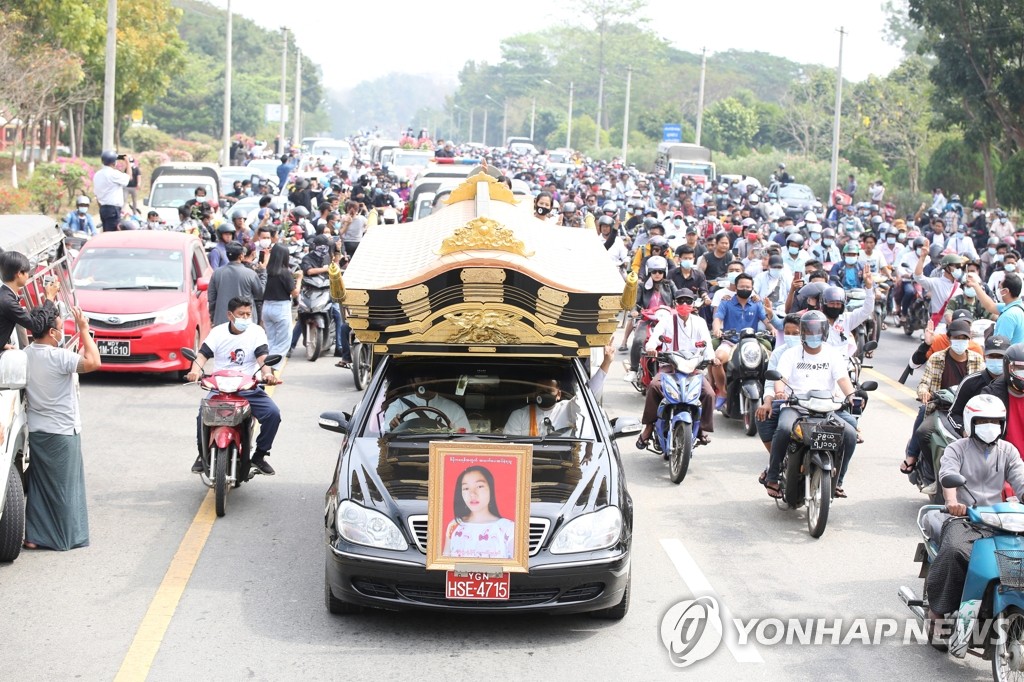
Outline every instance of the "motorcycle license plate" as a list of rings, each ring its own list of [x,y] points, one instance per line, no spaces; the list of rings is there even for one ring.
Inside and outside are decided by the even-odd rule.
[[[510,573],[503,573],[497,576],[482,572],[473,572],[466,574],[458,574],[454,571],[446,571],[445,597],[450,600],[509,600]]]
[[[843,442],[844,428],[832,425],[820,425],[815,430],[813,434],[811,446],[812,449],[834,452],[838,451],[841,447]]]
[[[109,356],[126,357],[131,355],[131,341],[126,341],[97,340],[96,343],[98,351],[101,356]]]

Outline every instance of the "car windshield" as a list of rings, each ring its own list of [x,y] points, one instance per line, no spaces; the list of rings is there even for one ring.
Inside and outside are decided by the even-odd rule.
[[[471,369],[464,365],[410,359],[391,363],[373,403],[362,436],[375,438],[382,434],[391,439],[428,440],[440,433],[453,437],[463,434],[521,441],[530,438],[595,440],[594,417],[583,395],[590,388],[578,384],[572,367],[563,361],[512,361],[475,366]]]
[[[432,155],[411,154],[404,154],[401,153],[393,155],[390,165],[405,166],[426,167],[432,158]]]
[[[214,197],[214,188],[210,185],[197,185],[195,181],[187,182],[176,182],[159,180],[153,189],[149,204],[151,208],[178,208],[195,196],[196,187],[205,186],[207,191],[207,197]]]
[[[184,267],[182,251],[165,249],[120,247],[110,248],[87,247],[81,253],[73,268],[72,276],[75,288],[91,290],[170,290],[181,290],[184,279]]]
[[[805,201],[814,201],[814,196],[813,191],[805,185],[797,185],[791,184],[783,186],[779,189],[778,194],[779,198],[804,200]]]
[[[701,176],[710,177],[710,170],[708,166],[704,165],[693,165],[677,161],[672,164],[672,180],[678,180],[685,176]]]
[[[320,156],[329,155],[338,158],[347,159],[352,157],[352,151],[350,147],[344,146],[328,146],[316,145],[312,153],[313,156]]]

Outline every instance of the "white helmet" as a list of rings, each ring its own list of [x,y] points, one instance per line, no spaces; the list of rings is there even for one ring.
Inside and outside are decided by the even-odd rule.
[[[994,442],[1004,434],[1006,425],[1006,408],[1001,400],[992,395],[983,394],[975,396],[968,401],[964,409],[964,432],[969,437],[973,436],[986,443],[990,444]],[[1000,419],[999,433],[978,434],[977,430],[981,425],[974,424],[976,419]]]
[[[646,263],[647,271],[658,270],[666,272],[668,267],[666,258],[659,256],[651,256]]]
[[[807,211],[804,216],[804,223],[818,223],[819,221],[817,214],[812,211]]]

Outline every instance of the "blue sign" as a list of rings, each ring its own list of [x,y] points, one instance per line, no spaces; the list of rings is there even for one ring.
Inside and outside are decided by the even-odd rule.
[[[663,124],[663,142],[682,142],[682,126],[678,124]]]

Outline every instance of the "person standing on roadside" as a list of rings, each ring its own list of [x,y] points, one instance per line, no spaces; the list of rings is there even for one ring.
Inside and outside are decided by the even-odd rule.
[[[129,181],[124,190],[124,204],[128,205],[132,208],[133,215],[138,215],[139,211],[137,205],[137,197],[139,182],[141,175],[141,171],[139,165],[133,157],[129,156],[127,160],[128,164],[128,169]]]
[[[208,289],[208,303],[212,326],[221,325],[228,321],[229,303],[234,298],[243,298],[251,302],[258,299],[262,300],[267,279],[266,270],[259,266],[253,269],[246,268],[241,259],[245,248],[235,241],[226,245],[227,265],[215,271],[211,277]],[[252,317],[254,323],[259,323],[254,310]]]
[[[104,232],[111,231],[117,231],[125,198],[125,190],[131,179],[122,168],[116,167],[120,160],[124,166],[125,159],[112,150],[102,151],[101,158],[103,168],[96,172],[93,179],[94,192],[98,203],[101,223]]]
[[[31,466],[27,469],[25,548],[31,549],[43,548],[64,551],[89,545],[89,535],[84,473],[80,434],[82,426],[75,375],[92,372],[101,367],[101,357],[89,330],[88,319],[78,307],[72,310],[82,342],[81,354],[62,348],[64,323],[56,305],[50,300],[29,312],[33,341],[27,348],[29,381],[26,388],[29,443],[32,456]]]
[[[25,255],[16,251],[7,251],[0,254],[0,278],[3,282],[0,288],[0,351],[11,348],[10,343],[15,326],[19,325],[29,330],[31,321],[28,311],[20,305],[20,294],[30,278],[31,264]],[[54,280],[45,286],[45,295],[47,300],[55,303],[59,289],[59,280]]]

